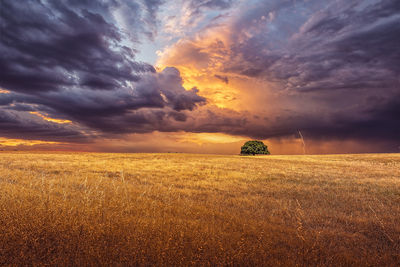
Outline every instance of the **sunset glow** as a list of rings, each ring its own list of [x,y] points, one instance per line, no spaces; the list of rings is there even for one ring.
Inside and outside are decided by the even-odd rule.
[[[309,153],[336,153],[337,149],[329,144],[336,144],[347,152],[400,152],[399,98],[400,78],[399,60],[400,10],[394,0],[321,1],[233,0],[194,1],[190,0],[164,1],[69,1],[62,3],[47,1],[28,1],[23,3],[7,0],[2,2],[0,77],[0,137],[65,142],[72,151],[80,144],[89,151],[159,152],[170,151],[199,151],[199,145],[206,148],[204,153],[236,153],[244,140],[263,140],[273,146],[274,153],[305,153],[299,143],[299,130],[305,139]],[[154,146],[153,141],[160,136],[163,146]]]
[[[220,133],[186,133],[178,140],[181,142],[192,142],[200,145],[210,143],[218,143],[222,144],[238,142],[246,140],[246,137],[233,136]]]
[[[41,145],[46,144],[44,145],[49,145],[62,144],[59,142],[54,142],[46,141],[34,140],[18,139],[0,138],[0,148],[3,147],[7,147],[26,146],[30,146]]]
[[[42,114],[38,112],[32,111],[33,112],[29,112],[29,113],[37,116],[40,117],[45,120],[51,122],[57,123],[60,124],[71,123],[73,122],[69,120],[65,120],[59,119],[51,118]]]

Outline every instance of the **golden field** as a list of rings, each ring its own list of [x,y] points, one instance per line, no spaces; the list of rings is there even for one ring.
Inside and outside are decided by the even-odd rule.
[[[1,152],[0,157],[0,265],[120,266],[139,265],[174,266],[178,265],[251,266],[399,266],[400,260],[400,154],[327,155],[301,156],[262,156],[252,157],[184,154],[116,154],[80,153]]]

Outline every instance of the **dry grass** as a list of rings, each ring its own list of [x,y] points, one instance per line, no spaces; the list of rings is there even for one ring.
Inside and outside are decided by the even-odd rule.
[[[97,154],[75,153],[0,153],[0,265],[175,265],[242,265],[293,266],[297,265],[374,266],[396,266],[400,260],[400,154],[376,155],[280,156],[252,157],[177,154]]]

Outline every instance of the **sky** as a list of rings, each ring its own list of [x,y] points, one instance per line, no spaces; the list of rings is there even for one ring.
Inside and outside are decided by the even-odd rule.
[[[237,154],[246,140],[262,140],[273,154],[292,154],[400,152],[400,1],[396,0],[179,0],[66,0],[62,1],[40,0],[0,0],[0,150],[59,150],[113,152],[171,152]]]

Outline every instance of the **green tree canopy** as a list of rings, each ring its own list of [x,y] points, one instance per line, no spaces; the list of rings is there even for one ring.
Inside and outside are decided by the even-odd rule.
[[[243,155],[247,155],[266,154],[270,154],[266,145],[261,141],[247,141],[241,148],[241,154]]]

